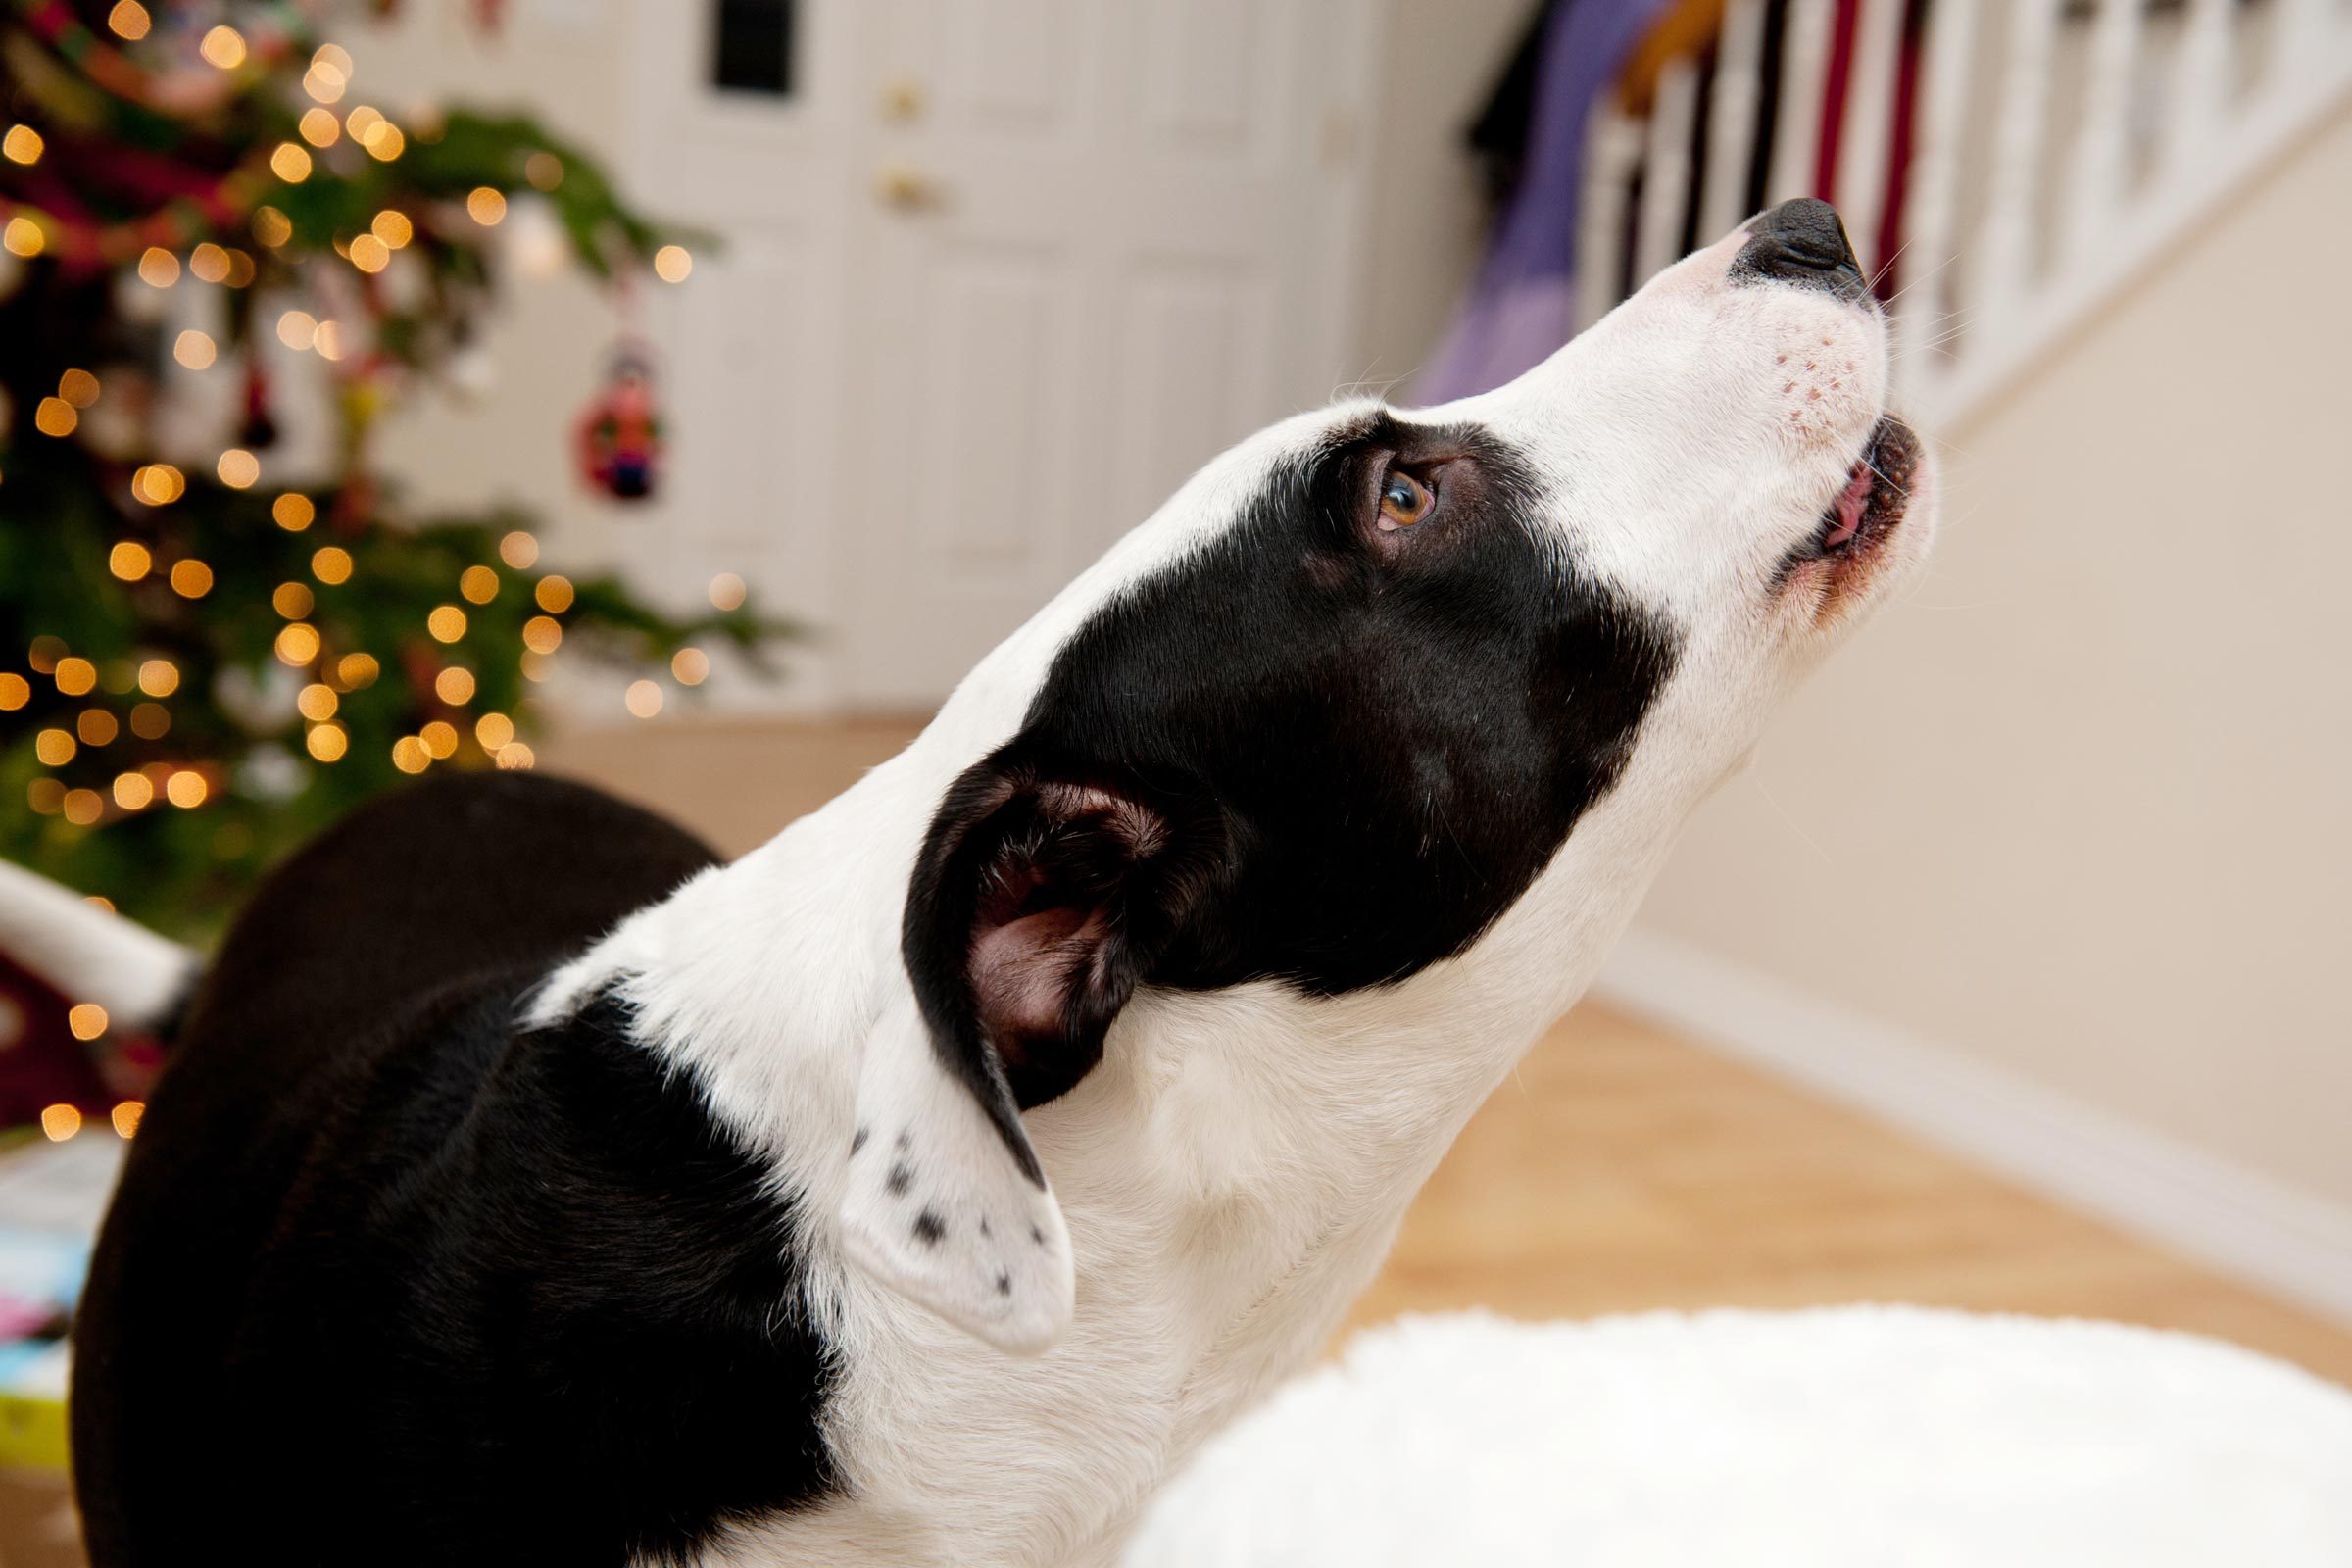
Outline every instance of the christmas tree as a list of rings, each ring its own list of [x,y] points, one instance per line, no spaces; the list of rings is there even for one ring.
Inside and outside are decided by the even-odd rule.
[[[562,652],[642,663],[656,680],[699,684],[717,641],[751,654],[783,629],[759,617],[728,579],[687,619],[657,612],[617,580],[547,570],[526,516],[413,517],[370,465],[370,432],[403,390],[472,354],[517,220],[618,287],[647,269],[673,282],[692,265],[686,250],[624,203],[590,160],[529,120],[446,109],[394,115],[368,103],[350,53],[322,36],[323,5],[120,0],[0,0],[0,853],[176,934],[202,934],[269,861],[356,803],[414,774],[448,765],[531,766],[532,691]],[[659,434],[640,387],[582,424],[583,461],[616,496],[643,492]]]

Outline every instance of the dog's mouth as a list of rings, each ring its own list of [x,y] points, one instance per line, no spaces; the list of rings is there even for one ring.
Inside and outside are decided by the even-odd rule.
[[[1880,552],[1888,536],[1901,524],[1921,458],[1918,439],[1908,426],[1889,416],[1879,420],[1838,494],[1829,503],[1813,535],[1790,551],[1781,569],[1785,580],[1816,563],[1824,564],[1829,586],[1837,586]]]

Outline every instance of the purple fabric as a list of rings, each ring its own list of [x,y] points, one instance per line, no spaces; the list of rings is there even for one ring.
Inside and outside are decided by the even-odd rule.
[[[1422,404],[1442,402],[1503,384],[1547,357],[1572,335],[1574,268],[1586,126],[1594,100],[1615,86],[1619,70],[1669,0],[1560,0],[1545,29],[1524,175],[1499,222],[1462,311],[1415,388]]]

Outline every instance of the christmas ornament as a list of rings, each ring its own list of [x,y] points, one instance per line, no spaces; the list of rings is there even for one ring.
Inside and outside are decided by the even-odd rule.
[[[662,427],[654,392],[651,357],[642,345],[625,341],[614,353],[604,389],[583,413],[577,425],[576,442],[581,470],[588,481],[618,500],[642,500],[653,494],[661,449]]]

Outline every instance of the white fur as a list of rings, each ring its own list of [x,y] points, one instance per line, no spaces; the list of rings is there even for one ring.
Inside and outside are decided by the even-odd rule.
[[[1124,1558],[1125,1568],[1409,1568],[1455,1562],[1490,1568],[2199,1568],[2223,1563],[2329,1568],[2352,1562],[2352,1394],[2292,1367],[2212,1341],[2117,1325],[1863,1306],[1782,1314],[1723,1310],[1530,1326],[1480,1314],[1405,1320],[1356,1338],[1342,1362],[1302,1377],[1212,1444],[1154,1502]]]
[[[1063,1215],[1051,1191],[1030,1181],[972,1094],[946,1071],[910,995],[894,1002],[867,1038],[858,1097],[857,1123],[877,1142],[873,1154],[852,1166],[850,1189],[841,1208],[843,1250],[849,1260],[995,1348],[1021,1354],[1040,1354],[1066,1331],[1074,1306],[1074,1270]],[[942,1226],[927,1242],[910,1231],[905,1216],[910,1202]]]
[[[556,977],[538,1006],[552,1014],[597,983],[619,982],[654,1047],[698,1069],[718,1115],[768,1157],[799,1207],[812,1276],[806,1308],[834,1339],[841,1372],[827,1429],[850,1490],[819,1510],[742,1530],[707,1557],[711,1568],[792,1563],[1106,1564],[1156,1484],[1197,1446],[1314,1355],[1382,1260],[1407,1204],[1476,1106],[1590,981],[1694,805],[1750,750],[1775,700],[1850,623],[1770,591],[1774,564],[1814,529],[1884,407],[1886,347],[1876,318],[1801,289],[1728,287],[1737,234],[1670,270],[1609,318],[1509,388],[1409,417],[1481,420],[1524,449],[1561,500],[1551,525],[1577,563],[1676,622],[1686,641],[1678,671],[1650,709],[1625,772],[1520,901],[1469,951],[1396,987],[1319,1000],[1264,983],[1209,994],[1144,991],[1112,1025],[1101,1066],[1023,1120],[1068,1224],[1076,1291],[1067,1329],[1037,1360],[1015,1361],[968,1335],[981,1275],[920,1277],[861,1228],[848,1173],[869,1053],[911,1005],[898,947],[904,895],[924,831],[951,780],[1013,733],[1055,653],[1104,600],[1225,528],[1278,459],[1308,447],[1362,405],[1284,420],[1217,459],[978,666],[909,750],[737,864],[703,875]],[[1934,513],[1925,472],[1872,594],[1876,598],[1923,552]],[[1030,1349],[1054,1314],[1040,1296],[1014,1337]],[[960,1179],[1003,1200],[979,1164]],[[968,1156],[1004,1162],[1002,1143]]]

